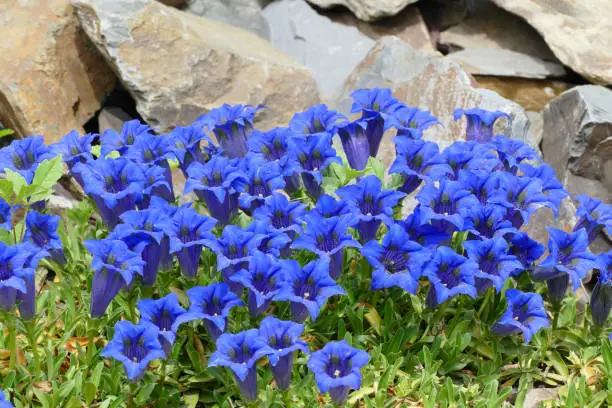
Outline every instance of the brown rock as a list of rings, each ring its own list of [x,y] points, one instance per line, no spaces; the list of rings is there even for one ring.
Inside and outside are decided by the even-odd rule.
[[[407,7],[394,17],[388,17],[369,23],[364,22],[360,20],[353,14],[342,8],[324,10],[322,13],[336,22],[355,27],[364,34],[375,41],[384,36],[396,36],[407,43],[412,47],[418,50],[431,53],[437,53],[427,27],[418,7],[412,5]]]
[[[297,112],[319,102],[318,90],[309,72],[289,57],[275,49],[267,42],[253,34],[225,24],[182,12],[151,0],[74,0],[74,4],[82,27],[111,65],[137,103],[137,110],[148,124],[164,132],[176,125],[185,125],[210,109],[225,103],[239,103],[262,104],[268,107],[258,117],[263,128],[285,123]]]
[[[494,91],[500,94],[500,95],[517,103],[527,110],[540,111],[550,101],[572,87],[572,85],[562,81],[504,77],[486,76],[474,76],[480,87]]]
[[[82,126],[100,107],[102,97],[114,87],[115,78],[111,71],[80,29],[73,15],[73,8],[69,0],[33,0],[25,2],[18,0],[3,0],[0,24],[4,33],[0,46],[0,119],[6,127],[14,129],[19,137],[35,134],[43,134],[47,143],[55,142],[72,129],[83,131]]]
[[[531,25],[538,30],[559,60],[592,82],[604,84],[612,84],[612,49],[609,42],[612,37],[612,3],[608,0],[585,0],[581,1],[567,0],[544,1],[540,0],[492,0],[499,6],[523,18]]]

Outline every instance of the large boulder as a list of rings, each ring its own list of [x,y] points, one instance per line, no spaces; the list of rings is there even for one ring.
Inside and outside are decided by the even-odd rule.
[[[384,17],[396,15],[409,4],[414,3],[419,0],[309,0],[309,2],[319,7],[326,8],[330,8],[338,6],[344,6],[353,12],[360,20],[367,21],[373,21]]]
[[[368,52],[375,42],[356,29],[333,21],[312,9],[305,0],[280,0],[272,3],[265,8],[263,14],[270,24],[271,42],[275,47],[290,55],[310,69],[319,86],[322,96],[327,98],[333,95],[339,88],[345,79]]]
[[[3,0],[0,24],[4,33],[0,42],[0,120],[6,127],[14,129],[19,137],[35,134],[43,134],[47,143],[55,142],[71,130],[83,131],[83,126],[100,108],[104,95],[112,89],[117,80],[102,58],[81,31],[74,17],[70,0],[33,0],[25,2],[18,0]]]
[[[600,86],[588,85],[573,88],[565,92],[546,106],[543,112],[544,125],[543,148],[544,157],[555,169],[559,178],[573,195],[586,194],[599,198],[609,203],[612,203],[612,90]]]
[[[610,47],[610,38],[612,38],[612,2],[608,0],[556,0],[552,1],[532,0],[492,0],[499,6],[523,18],[536,29],[540,32],[554,53],[561,61],[586,78],[596,83],[607,84],[612,84],[612,47]]]
[[[165,132],[176,125],[189,124],[200,115],[223,103],[237,103],[262,104],[268,107],[258,116],[259,126],[264,128],[286,123],[295,113],[319,102],[318,89],[308,70],[261,38],[251,33],[226,24],[183,12],[152,0],[73,0],[81,26],[112,67],[135,100],[137,111],[149,125]]]

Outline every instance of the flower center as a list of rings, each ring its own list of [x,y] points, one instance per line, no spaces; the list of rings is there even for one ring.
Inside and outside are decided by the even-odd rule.
[[[147,356],[148,352],[147,348],[145,346],[145,342],[144,338],[141,334],[137,339],[133,340],[130,338],[126,338],[124,341],[124,345],[123,352],[125,356],[134,362],[137,363],[143,360]]]

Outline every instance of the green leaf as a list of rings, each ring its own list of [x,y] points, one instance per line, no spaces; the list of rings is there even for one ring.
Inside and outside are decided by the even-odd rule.
[[[55,185],[62,175],[64,169],[64,165],[60,154],[52,159],[43,161],[37,168],[31,185],[28,189],[29,197],[30,202],[35,202],[47,199],[51,195],[53,186]]]
[[[0,138],[3,138],[14,134],[15,132],[11,129],[0,129]]]
[[[97,392],[97,388],[95,384],[91,382],[86,382],[84,385],[82,393],[84,398],[85,398],[85,404],[89,406],[96,396]]]
[[[384,167],[381,161],[380,161],[373,157],[369,157],[365,171],[366,174],[373,174],[377,176],[381,181],[384,180]]]
[[[183,399],[187,408],[196,408],[197,405],[199,400],[199,394],[197,393],[193,393],[191,394],[187,394],[183,395]]]
[[[7,168],[5,171],[6,175],[6,179],[11,183],[14,196],[14,203],[19,203],[23,200],[25,189],[27,185],[27,181],[18,173],[11,170]]]

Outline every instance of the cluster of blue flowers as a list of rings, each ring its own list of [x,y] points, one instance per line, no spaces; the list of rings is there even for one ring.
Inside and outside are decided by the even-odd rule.
[[[105,238],[84,242],[92,257],[91,318],[101,317],[120,290],[129,290],[136,284],[154,287],[159,271],[172,269],[175,257],[182,273],[188,280],[203,272],[219,278],[217,283],[188,289],[189,307],[185,311],[175,294],[139,301],[140,322],[120,321],[102,355],[122,361],[130,380],[139,380],[152,360],[168,358],[182,324],[201,320],[217,348],[208,365],[230,367],[245,398],[257,399],[256,361],[267,356],[279,389],[289,388],[295,352],[309,353],[309,346],[300,339],[307,318],[316,319],[330,297],[346,294],[341,285],[347,248],[364,257],[372,268],[371,290],[397,287],[415,295],[421,286],[427,289],[427,306],[434,308],[461,294],[475,299],[489,290],[505,294],[507,309],[491,330],[498,335],[523,333],[526,343],[549,322],[541,295],[516,290],[516,277],[522,274],[547,283],[551,302],[559,303],[570,287],[576,290],[589,270],[600,270],[591,305],[594,322],[603,326],[612,307],[612,253],[595,256],[587,247],[605,227],[612,231],[612,207],[586,196],[579,196],[578,222],[572,233],[551,228],[547,258],[539,261],[547,249],[521,230],[540,207],[549,207],[556,215],[562,200],[568,196],[549,165],[541,163],[537,152],[522,142],[494,134],[494,122],[507,113],[457,109],[455,119],[467,118],[467,141],[456,142],[440,152],[439,145],[421,138],[428,127],[441,125],[429,112],[409,107],[394,98],[389,89],[364,89],[353,92],[352,121],[320,104],[294,116],[288,127],[261,132],[253,129],[253,118],[261,107],[224,105],[198,118],[194,123],[161,136],[138,121],[127,122],[120,133],[109,129],[100,135],[67,134],[60,142],[46,148],[40,135],[17,141],[0,151],[0,164],[31,181],[38,164],[59,154],[95,205],[109,233]],[[34,271],[40,259],[66,262],[57,232],[59,217],[42,213],[44,209],[27,213],[24,241],[11,246],[0,243],[0,310],[11,310],[18,299],[21,316],[34,315]],[[360,389],[361,369],[368,361],[369,355],[342,342],[331,342],[312,354],[308,363],[320,389],[337,402],[345,401],[350,389]],[[231,308],[246,306],[253,318],[265,314],[272,302],[289,302],[292,322],[266,316],[258,328],[236,333],[226,333]],[[388,189],[377,176],[363,174],[371,157],[377,155],[384,133],[395,128],[396,159],[389,170],[398,187]],[[323,180],[331,163],[343,164],[331,141],[338,135],[348,164],[360,174],[352,184],[326,192]],[[177,207],[172,175],[174,163],[187,178],[183,194],[193,193],[208,211],[204,216],[191,202]],[[11,205],[0,201],[0,225],[11,231]],[[216,269],[203,271],[200,261],[204,249],[217,255]],[[414,194],[418,204],[405,219],[400,216],[403,201]],[[315,259],[303,265],[293,259],[297,251],[309,253]],[[236,225],[240,217],[252,217],[247,227]],[[94,154],[94,144],[100,143],[100,154]]]

